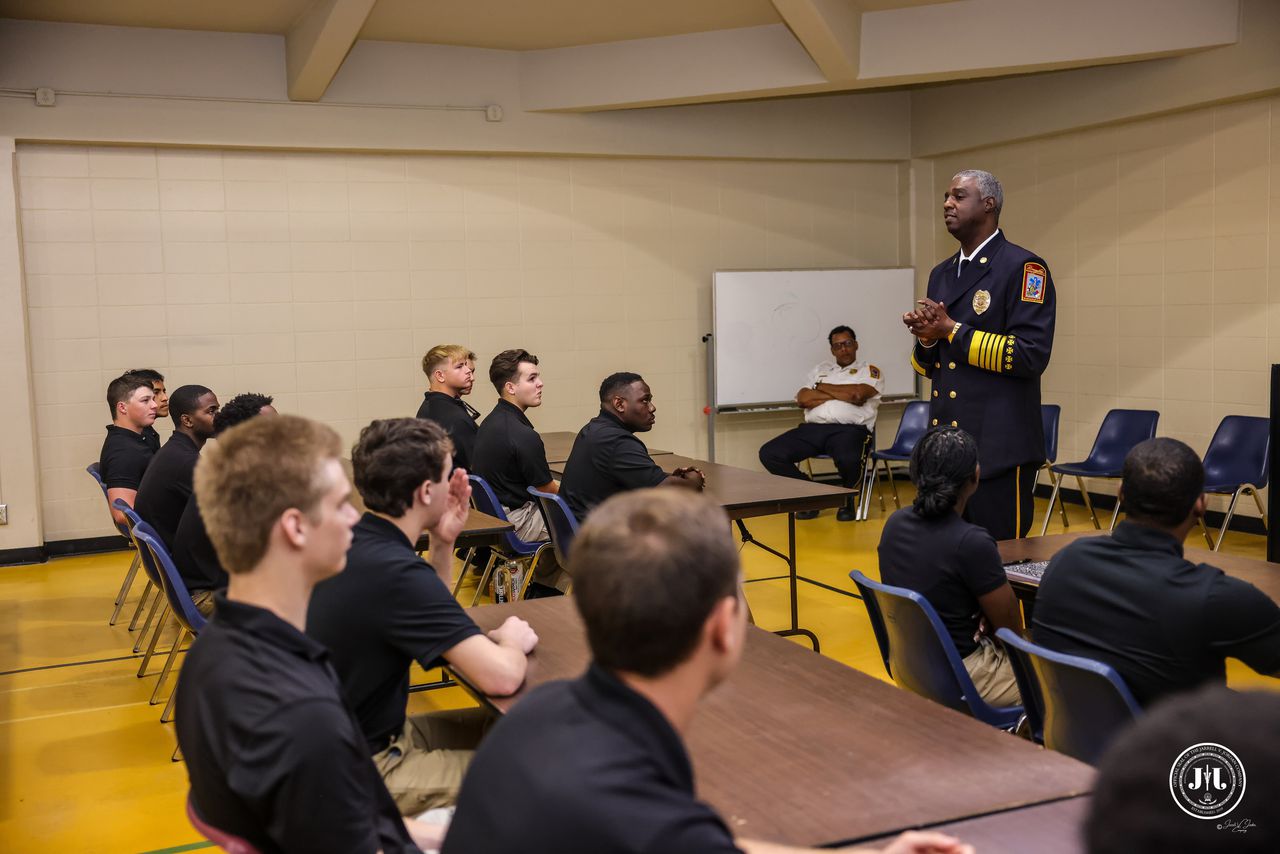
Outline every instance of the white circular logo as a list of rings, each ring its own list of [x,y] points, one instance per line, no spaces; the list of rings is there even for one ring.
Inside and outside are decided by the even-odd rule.
[[[1244,767],[1235,753],[1220,744],[1205,742],[1188,747],[1175,759],[1170,772],[1170,790],[1176,805],[1193,818],[1208,820],[1225,816],[1239,804],[1245,791],[1246,779]]]

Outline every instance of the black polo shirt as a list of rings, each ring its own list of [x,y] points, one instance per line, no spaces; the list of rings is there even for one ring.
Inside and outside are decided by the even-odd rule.
[[[977,599],[1008,582],[993,538],[985,529],[968,522],[952,511],[937,519],[925,520],[908,507],[897,511],[886,521],[878,548],[880,573],[883,583],[912,590],[924,596],[941,618],[961,657],[967,656],[977,648],[974,638],[982,612]]]
[[[1183,557],[1183,545],[1163,531],[1127,521],[1120,523],[1111,536],[1091,537],[1073,542],[1055,556],[1046,569],[1038,589],[1032,623],[1032,641],[1050,649],[1100,661],[1116,668],[1140,705],[1146,706],[1166,695],[1186,691],[1208,682],[1225,683],[1225,657],[1235,657],[1262,674],[1280,673],[1280,606],[1252,585],[1206,564],[1194,564]]]
[[[502,505],[509,510],[524,505],[532,498],[525,489],[530,486],[541,487],[552,481],[552,475],[547,461],[544,443],[522,410],[505,399],[501,399],[479,427],[472,460],[474,471],[490,484]]]
[[[153,425],[148,425],[142,429],[142,436],[155,453],[159,452],[161,448],[161,436]]]
[[[228,586],[228,575],[221,565],[218,556],[205,528],[196,497],[192,495],[185,507],[176,528],[171,552],[177,569],[185,582],[189,592],[224,589]]]
[[[145,435],[113,424],[106,427],[107,434],[100,452],[99,472],[104,484],[109,488],[124,488],[138,490],[144,474],[155,453],[152,445]]]
[[[416,852],[402,819],[367,752],[354,717],[341,698],[340,687],[325,648],[271,612],[218,595],[214,617],[189,650],[177,685],[176,730],[190,780],[190,797],[197,814],[212,826],[244,838],[261,852]]]
[[[638,854],[728,854],[739,851],[726,825],[711,808],[695,799],[692,767],[680,736],[656,707],[603,668],[593,665],[578,680],[547,683],[523,698],[486,736],[468,769],[442,854],[601,854],[605,852],[634,852]]]
[[[473,451],[478,430],[476,420],[480,417],[478,413],[461,398],[435,391],[427,391],[416,417],[432,420],[444,428],[454,443],[453,465],[457,468],[471,469]]]
[[[430,565],[415,552],[413,543],[388,520],[367,512],[355,527],[345,571],[315,587],[308,613],[307,633],[329,649],[346,696],[355,711],[371,754],[386,748],[391,737],[402,732],[406,716],[410,664],[416,660],[426,669],[443,664],[442,654],[480,631]]]
[[[142,479],[134,506],[139,516],[157,531],[165,545],[172,549],[178,524],[193,490],[193,473],[201,452],[191,437],[179,431],[175,431],[161,450],[155,454]]]
[[[580,521],[593,508],[618,492],[661,485],[668,476],[653,460],[643,442],[623,422],[610,412],[603,410],[581,429],[576,438],[561,479],[560,493]]]

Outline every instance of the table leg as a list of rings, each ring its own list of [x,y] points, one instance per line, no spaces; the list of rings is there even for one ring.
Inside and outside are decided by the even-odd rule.
[[[795,522],[795,513],[787,513],[788,519],[788,549],[787,560],[789,568],[789,583],[791,628],[776,632],[780,636],[803,636],[809,639],[815,652],[820,652],[820,645],[817,637],[813,632],[799,627],[798,618],[798,606],[797,587],[798,577],[796,553]]]

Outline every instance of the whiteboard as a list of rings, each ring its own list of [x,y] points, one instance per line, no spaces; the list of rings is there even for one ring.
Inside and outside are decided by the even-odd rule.
[[[815,364],[832,358],[826,336],[832,327],[845,324],[854,329],[859,345],[857,359],[879,366],[885,382],[883,397],[917,396],[916,376],[909,363],[913,340],[900,319],[914,304],[914,270],[910,268],[716,271],[713,283],[713,351],[714,408],[725,411],[790,404]]]

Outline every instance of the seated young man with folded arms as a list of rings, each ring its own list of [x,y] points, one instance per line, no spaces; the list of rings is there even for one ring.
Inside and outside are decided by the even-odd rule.
[[[303,632],[311,590],[320,581],[342,571],[357,515],[340,459],[340,438],[331,428],[301,417],[258,418],[227,432],[203,455],[195,474],[195,490],[212,540],[231,579],[225,595],[217,598],[216,613],[188,651],[176,691],[176,730],[190,781],[190,806],[205,823],[243,839],[260,852],[410,852],[437,844],[440,828],[401,818],[368,754],[358,723],[344,701],[326,649]]]
[[[114,422],[106,427],[107,434],[100,452],[99,474],[107,490],[108,501],[113,504],[116,499],[123,499],[130,507],[134,506],[139,487],[156,449],[143,433],[157,420],[157,406],[150,382],[144,378],[128,373],[114,379],[107,388],[107,401]],[[117,524],[125,524],[125,517],[113,507],[111,511]]]
[[[575,579],[575,602],[584,624],[593,660],[587,672],[576,680],[547,683],[520,700],[487,736],[467,773],[443,854],[599,854],[603,852],[649,852],[653,854],[780,853],[801,850],[735,837],[715,810],[695,799],[693,772],[684,741],[702,698],[734,672],[746,641],[746,608],[740,592],[741,568],[725,512],[707,498],[682,490],[648,489],[614,496],[594,510],[575,538],[569,569]],[[958,854],[972,850],[939,833],[907,833],[888,846],[892,854]]]
[[[1055,651],[1097,660],[1116,669],[1136,699],[1144,708],[1170,695],[1210,684],[1226,684],[1226,657],[1236,658],[1264,675],[1280,675],[1280,606],[1256,587],[1208,564],[1191,562],[1183,555],[1183,542],[1205,514],[1204,466],[1192,448],[1173,438],[1159,437],[1137,444],[1124,460],[1120,493],[1127,516],[1109,537],[1091,537],[1070,543],[1049,562],[1038,590],[1032,620],[1032,641]]]
[[[354,480],[368,510],[356,526],[345,572],[315,588],[308,617],[307,633],[329,648],[346,695],[356,711],[369,753],[401,810],[406,816],[452,803],[488,718],[477,709],[406,717],[410,666],[415,660],[428,669],[447,663],[458,675],[483,693],[501,695],[516,692],[525,678],[526,656],[538,639],[527,623],[514,616],[485,636],[452,596],[453,548],[467,518],[470,487],[463,471],[450,468],[451,443],[439,425],[421,418],[376,420],[363,430],[352,454]],[[415,543],[425,531],[430,537],[429,565],[415,552]]]
[[[429,388],[417,413],[417,417],[431,420],[443,427],[453,444],[453,467],[471,469],[472,455],[478,429],[476,422],[481,414],[462,399],[463,395],[469,394],[473,387],[476,355],[461,344],[446,344],[433,346],[423,357],[422,369],[429,382]]]
[[[671,485],[700,490],[705,487],[705,476],[697,468],[678,468],[669,475],[653,461],[644,443],[634,434],[651,430],[655,422],[656,412],[650,387],[638,373],[620,372],[605,378],[600,387],[600,413],[579,430],[565,467],[559,491],[578,520],[583,520],[591,509],[616,493],[631,489]]]
[[[174,532],[171,553],[175,564],[197,609],[207,618],[212,613],[215,592],[227,588],[228,575],[222,566],[205,527],[196,496],[192,494],[187,501]],[[214,437],[258,414],[277,415],[270,396],[246,392],[235,397],[219,408],[213,419],[213,433]]]
[[[140,517],[154,528],[166,546],[172,551],[177,526],[191,495],[194,469],[205,442],[214,435],[214,418],[219,408],[217,397],[210,389],[199,385],[184,385],[173,392],[170,412],[175,428],[168,441],[153,458],[141,482],[134,508]]]

